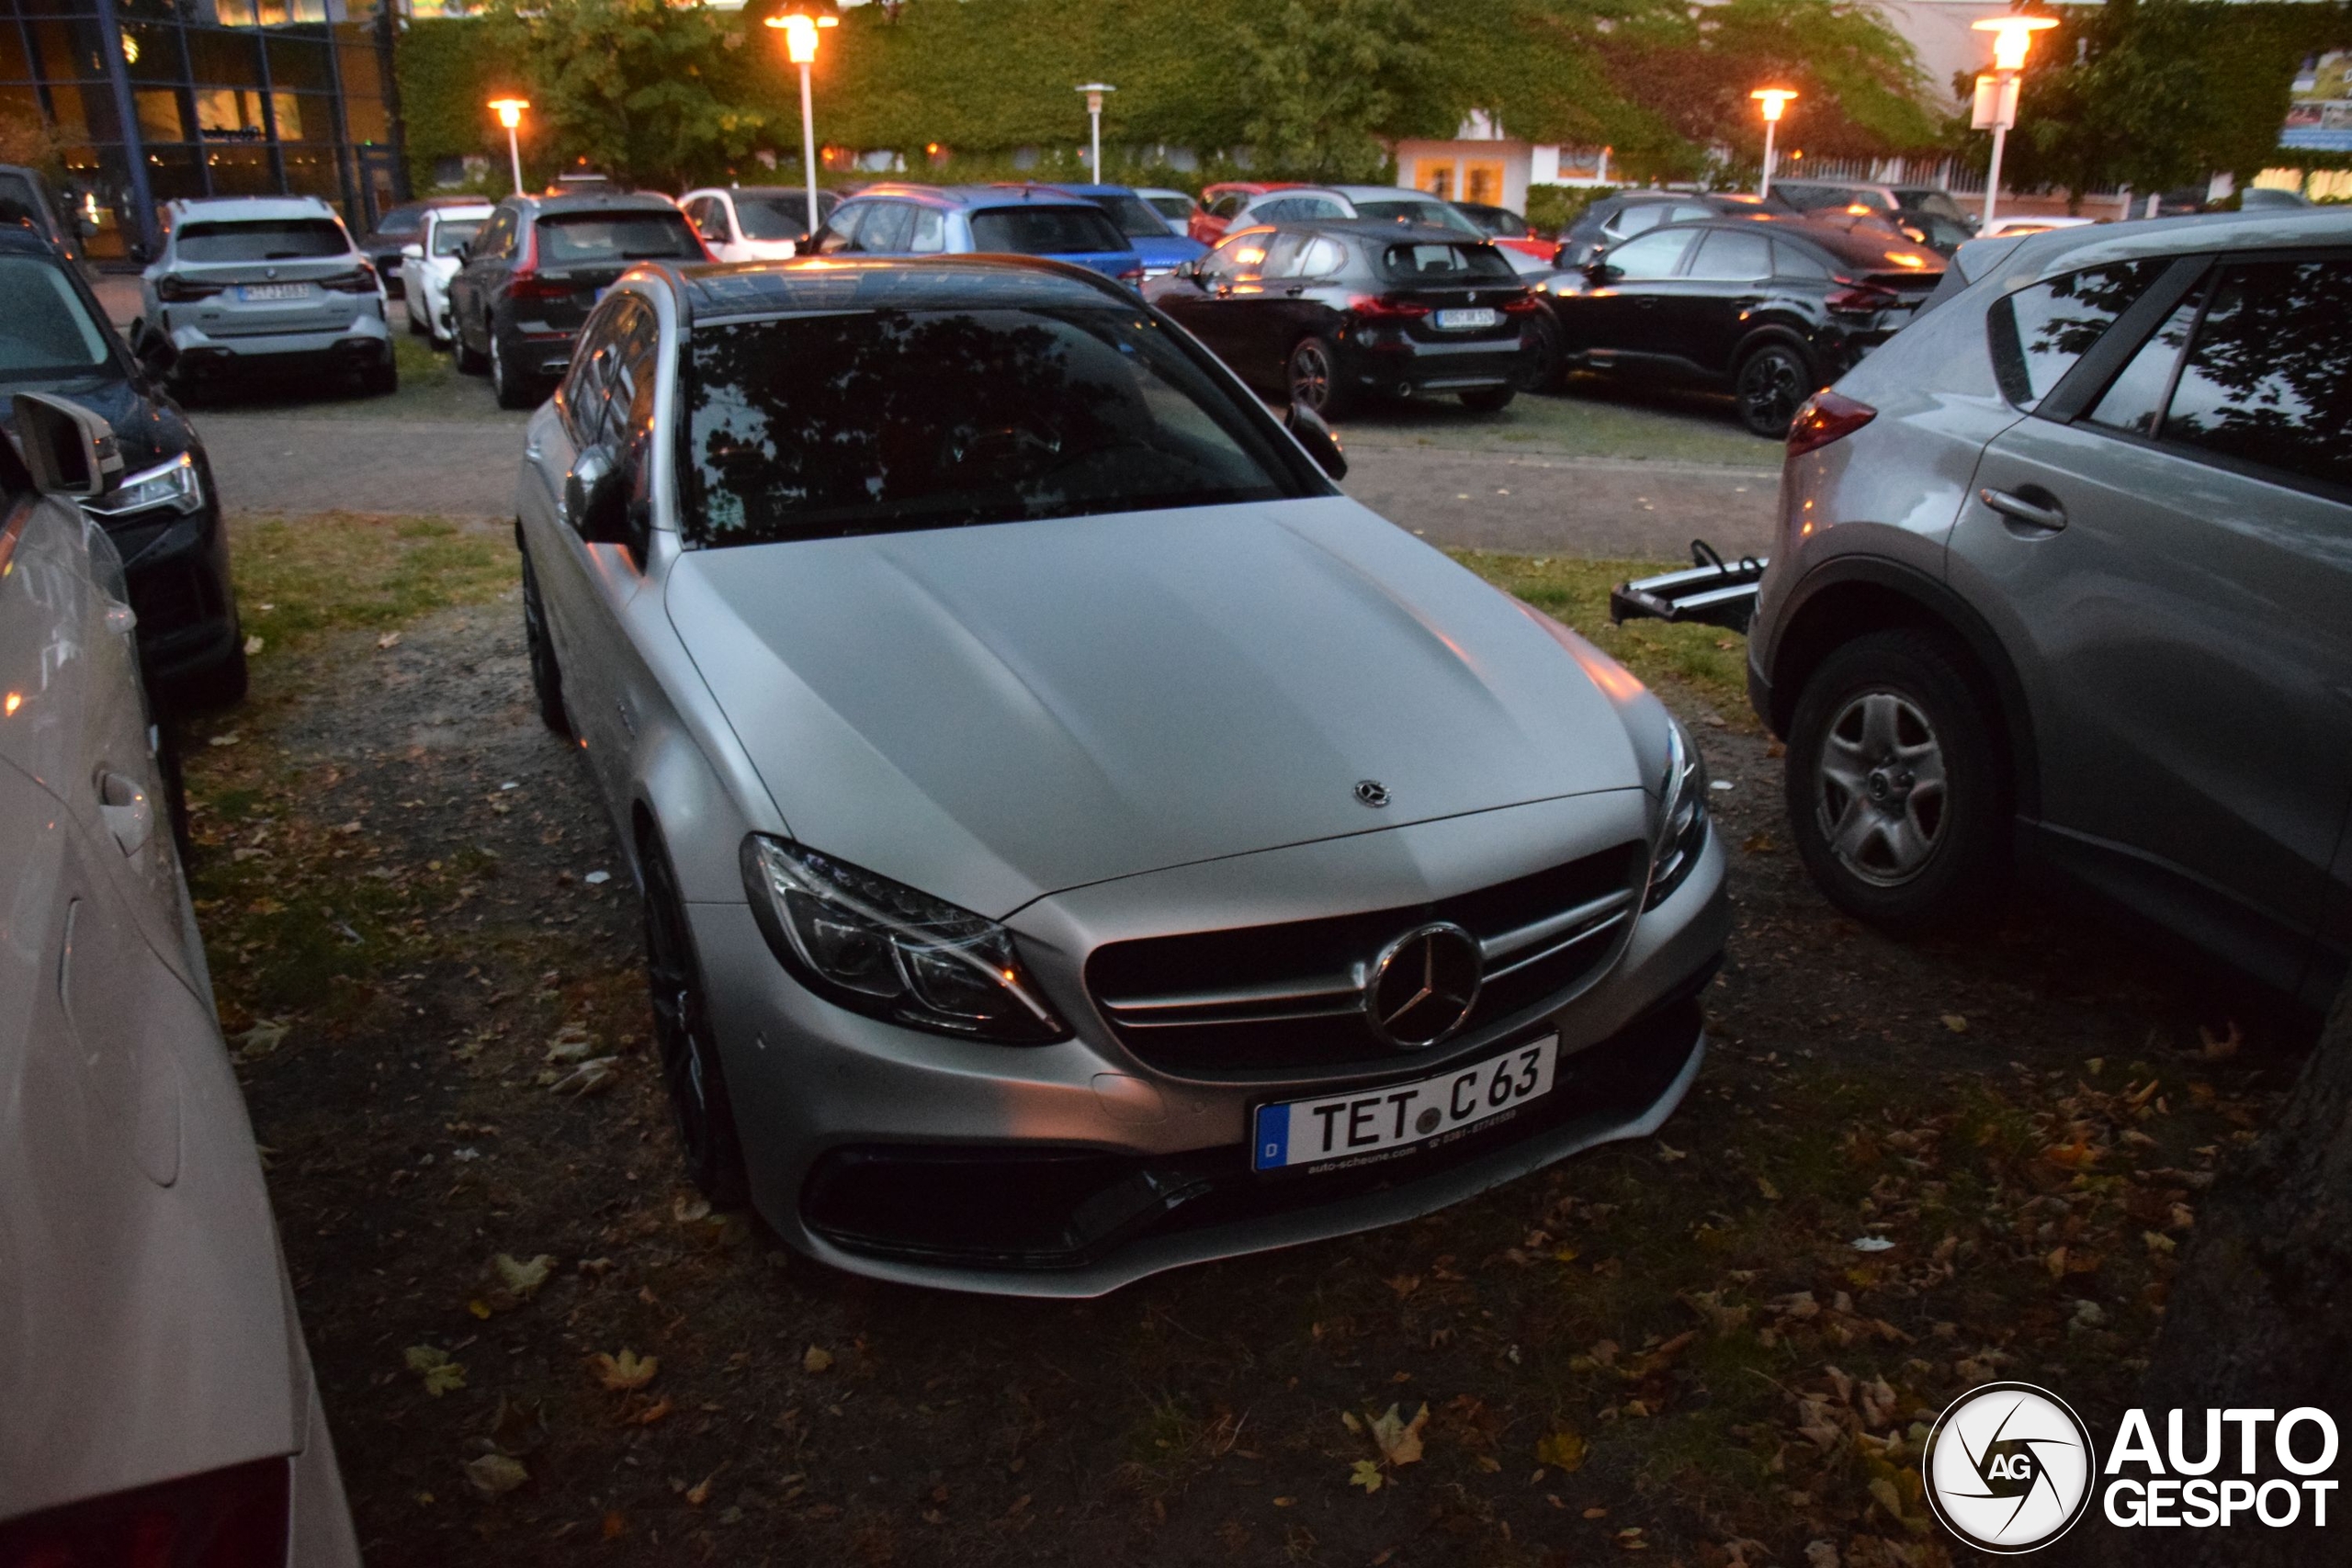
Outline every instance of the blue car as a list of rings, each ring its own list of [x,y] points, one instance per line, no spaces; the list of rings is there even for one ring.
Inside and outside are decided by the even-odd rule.
[[[1171,273],[1180,265],[1206,254],[1208,247],[1178,230],[1131,187],[1114,185],[1063,185],[1054,188],[1095,203],[1110,216],[1142,258],[1147,276],[1159,276]]]
[[[1037,255],[1081,265],[1138,288],[1145,276],[1145,260],[1098,204],[1054,187],[1028,185],[942,187],[913,184],[887,184],[868,186],[836,208],[810,242],[810,254],[905,256],[982,253]]]

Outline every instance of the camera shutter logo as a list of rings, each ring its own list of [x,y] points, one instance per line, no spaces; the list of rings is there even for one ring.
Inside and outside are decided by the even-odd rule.
[[[2086,1512],[2094,1488],[2095,1452],[2088,1429],[2068,1405],[2046,1390],[2023,1382],[2000,1382],[1972,1389],[1946,1409],[1928,1436],[1921,1466],[1927,1499],[1939,1521],[1963,1540],[1989,1553],[2012,1554],[2034,1551],[2062,1537]]]

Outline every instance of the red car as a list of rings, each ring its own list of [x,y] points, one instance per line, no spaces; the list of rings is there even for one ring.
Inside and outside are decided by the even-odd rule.
[[[1300,182],[1257,182],[1237,181],[1208,185],[1201,193],[1200,209],[1192,218],[1187,229],[1191,239],[1213,247],[1226,231],[1232,218],[1251,197],[1268,191],[1295,187]]]
[[[1488,235],[1494,244],[1550,262],[1557,246],[1554,240],[1540,235],[1522,215],[1504,208],[1486,204],[1457,201],[1452,205]]]

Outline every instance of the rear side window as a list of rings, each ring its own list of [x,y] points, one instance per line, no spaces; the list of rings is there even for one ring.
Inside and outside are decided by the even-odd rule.
[[[2239,463],[2256,465],[2335,486],[2352,488],[2352,259],[2266,262],[2225,266],[2218,275],[2170,400],[2162,437]]]
[[[797,195],[791,197],[751,197],[738,195],[735,204],[738,223],[747,239],[770,242],[798,238],[807,229],[808,208],[805,197]]]
[[[1774,244],[1776,276],[1826,280],[1830,275],[1830,269],[1809,251],[1781,240]]]
[[[1510,280],[1516,276],[1509,263],[1489,244],[1455,244],[1437,242],[1389,245],[1382,255],[1383,275],[1393,280],[1456,282],[1477,280]]]
[[[331,219],[229,222],[203,221],[184,223],[174,243],[179,259],[194,263],[248,262],[337,256],[346,254],[352,246],[341,225]]]
[[[1043,255],[1126,251],[1126,242],[1105,214],[1091,205],[1080,207],[1011,207],[977,211],[970,217],[975,247],[980,252]]]
[[[1687,275],[1691,278],[1717,281],[1755,281],[1771,276],[1773,273],[1771,244],[1762,233],[1732,230],[1714,230],[1707,231]]]
[[[2118,263],[2076,272],[2018,291],[1996,303],[1988,313],[1988,328],[1996,378],[2005,396],[2020,408],[2031,409],[2056,386],[2168,264],[2163,260]]]
[[[671,211],[594,211],[543,216],[537,229],[541,264],[553,266],[651,259],[700,259],[704,253],[681,213]]]
[[[1606,227],[1622,236],[1631,236],[1655,227],[1665,218],[1668,209],[1663,203],[1642,203],[1623,209]]]

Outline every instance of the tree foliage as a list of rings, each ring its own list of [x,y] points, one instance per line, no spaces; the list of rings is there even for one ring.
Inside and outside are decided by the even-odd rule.
[[[1241,66],[1236,77],[1239,99],[1248,106],[1246,136],[1268,173],[1317,180],[1377,180],[1389,159],[1381,136],[1401,123],[1430,65],[1427,24],[1408,0],[1280,0],[1240,28],[1235,41]]]

